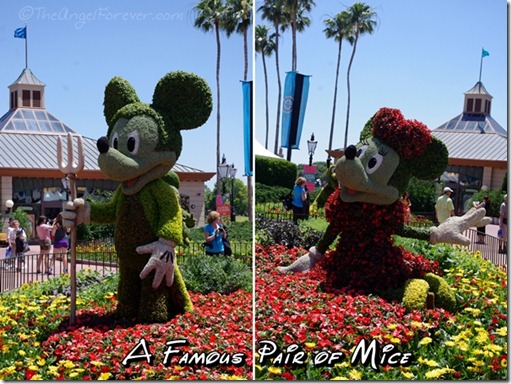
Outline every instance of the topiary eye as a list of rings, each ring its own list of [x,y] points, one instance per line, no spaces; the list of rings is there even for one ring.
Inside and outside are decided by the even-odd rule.
[[[359,148],[358,149],[356,153],[356,157],[360,158],[361,157],[363,156],[366,151],[368,147],[368,145],[363,145]]]
[[[369,161],[366,166],[366,170],[367,174],[371,174],[375,172],[381,165],[383,162],[383,157],[382,155],[378,153],[379,154],[374,155]]]
[[[118,141],[119,143],[118,134],[116,133],[114,133],[111,139],[111,145],[109,145],[115,149],[118,149]]]
[[[136,131],[132,131],[128,137],[127,144],[127,150],[133,154],[137,154],[139,149],[140,142],[140,138],[138,132]]]

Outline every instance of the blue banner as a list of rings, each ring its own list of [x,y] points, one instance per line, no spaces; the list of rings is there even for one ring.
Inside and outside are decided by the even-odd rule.
[[[252,81],[242,81],[243,103],[243,118],[244,140],[244,156],[245,176],[253,176],[252,160],[253,158],[253,144],[252,140],[253,128],[253,121],[252,117],[253,113],[252,108]]]
[[[286,76],[284,91],[283,109],[282,116],[282,124],[281,147],[286,148],[299,149],[299,145],[302,131],[309,89],[309,80],[310,76],[300,74],[294,71],[289,71]]]

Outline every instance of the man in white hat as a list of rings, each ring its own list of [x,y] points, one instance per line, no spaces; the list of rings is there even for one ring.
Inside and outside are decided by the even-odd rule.
[[[453,191],[450,187],[445,187],[443,190],[443,196],[439,197],[435,206],[436,216],[439,223],[442,223],[448,219],[449,217],[454,216],[454,206],[451,197],[450,197]]]

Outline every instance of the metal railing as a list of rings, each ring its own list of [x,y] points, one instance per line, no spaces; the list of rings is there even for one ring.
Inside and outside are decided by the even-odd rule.
[[[474,229],[467,229],[464,233],[465,236],[470,239],[470,245],[461,248],[471,251],[475,253],[479,251],[484,259],[488,260],[494,264],[498,266],[502,267],[507,271],[507,253],[500,253],[499,244],[499,239],[491,235],[485,234],[484,237],[484,243],[478,243],[478,231]]]
[[[65,273],[63,261],[58,259],[56,255],[29,254],[22,257],[13,257],[0,260],[0,292],[6,292],[17,288],[24,284],[41,281],[45,281],[55,276]],[[113,258],[111,254],[89,254],[83,255],[77,254],[77,271],[90,269],[104,274],[117,270],[117,261]],[[45,271],[45,257],[48,261],[48,269]],[[70,256],[68,252],[68,268],[70,268]],[[37,264],[40,259],[40,265]]]
[[[20,258],[13,257],[6,259],[0,259],[0,293],[15,289],[26,283],[45,281],[55,276],[65,273],[63,261],[58,259],[59,255],[49,254],[51,255],[33,254],[24,255],[22,263]],[[96,241],[98,242],[81,243],[77,249],[88,250],[84,252],[77,252],[76,261],[77,272],[83,270],[90,270],[99,272],[103,275],[108,273],[117,271],[118,267],[118,262],[116,252],[108,243]],[[252,242],[232,242],[231,246],[233,253],[232,257],[251,268],[252,264],[253,247]],[[185,262],[187,258],[200,256],[205,254],[204,248],[199,244],[193,243],[186,247],[180,246],[176,247],[176,252],[178,264]],[[45,257],[48,261],[48,265],[51,270],[51,275],[45,268]],[[68,252],[68,270],[70,267],[70,255]],[[42,269],[38,274],[38,268]],[[39,267],[38,260],[41,260]]]

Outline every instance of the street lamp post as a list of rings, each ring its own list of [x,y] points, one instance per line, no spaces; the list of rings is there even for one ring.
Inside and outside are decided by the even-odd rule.
[[[223,154],[222,160],[221,164],[218,165],[218,174],[219,174],[222,185],[222,196],[225,195],[225,178],[228,176],[229,172],[229,166],[226,161],[225,154]],[[217,189],[220,190],[219,186]]]
[[[234,165],[234,162],[229,169],[229,175],[231,179],[231,222],[234,222],[235,220],[234,200],[234,187],[235,177],[237,170]]]
[[[309,154],[309,165],[312,165],[312,161],[315,150],[317,145],[317,141],[315,141],[314,134],[313,132],[310,139],[310,140],[307,141],[308,150]]]

